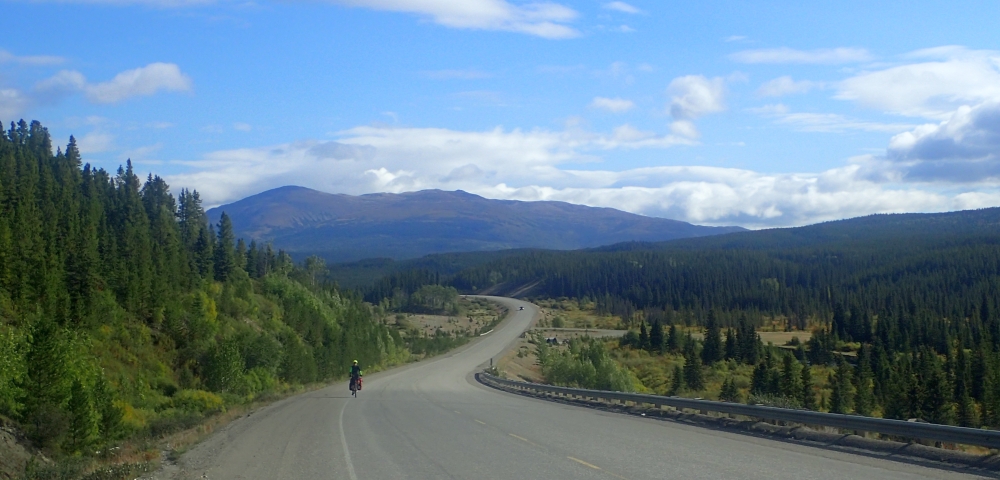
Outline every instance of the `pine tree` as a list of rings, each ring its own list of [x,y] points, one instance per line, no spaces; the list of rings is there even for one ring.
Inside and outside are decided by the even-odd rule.
[[[724,354],[721,337],[721,333],[714,309],[709,312],[706,324],[706,328],[704,336],[703,347],[701,353],[703,364],[710,365],[722,359]]]
[[[770,394],[769,373],[769,368],[766,362],[761,361],[754,368],[751,378],[750,393],[754,395],[765,395]]]
[[[664,344],[664,334],[662,325],[658,318],[652,323],[649,335],[650,346],[650,350],[657,353],[662,352]]]
[[[727,360],[739,358],[738,357],[739,354],[735,336],[732,329],[728,328],[725,335],[724,352],[724,358]]]
[[[684,381],[684,372],[681,366],[675,365],[672,376],[670,389],[668,391],[667,395],[672,396],[677,395],[683,389]]]
[[[740,393],[732,377],[728,377],[723,383],[719,397],[720,401],[733,402],[737,403],[742,401]]]
[[[676,353],[680,350],[680,346],[679,333],[675,325],[671,323],[668,333],[666,343],[666,349],[671,353]]]
[[[650,338],[646,326],[645,322],[640,322],[639,344],[639,348],[643,350],[650,350]]]
[[[690,389],[695,391],[699,391],[705,388],[702,372],[702,367],[701,360],[695,350],[695,345],[693,341],[687,341],[685,345],[684,352],[685,363],[683,369],[683,374],[686,386]]]
[[[90,394],[80,380],[75,380],[72,385],[68,408],[70,416],[70,425],[68,434],[66,450],[73,453],[85,452],[98,439],[98,423],[97,412],[95,412]]]
[[[782,359],[782,367],[780,385],[780,392],[783,397],[799,399],[801,391],[799,365],[792,355],[785,354]]]
[[[231,221],[227,214],[223,211],[218,226],[218,240],[215,246],[214,255],[214,276],[217,281],[223,282],[230,278],[237,267],[235,247],[235,237]]]
[[[813,390],[812,376],[811,371],[811,367],[806,363],[801,370],[801,387],[800,400],[804,409],[815,410],[817,406],[815,394]]]
[[[833,413],[845,414],[851,412],[852,387],[851,389],[852,369],[848,363],[840,356],[838,360],[837,368],[830,378],[829,382],[831,386],[830,407],[830,412]]]
[[[858,363],[855,370],[855,378],[854,382],[855,386],[854,407],[857,414],[866,416],[870,416],[875,407],[875,398],[873,390],[874,386],[873,378],[874,376],[871,367],[871,348],[869,344],[863,344],[858,359]]]
[[[99,438],[105,444],[109,444],[118,440],[124,432],[123,417],[123,412],[115,403],[115,396],[110,386],[102,375],[95,383],[93,394],[94,405],[100,419],[98,425]]]

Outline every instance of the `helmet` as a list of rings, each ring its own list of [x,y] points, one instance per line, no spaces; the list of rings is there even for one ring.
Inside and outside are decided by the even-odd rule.
[[[359,361],[355,360],[354,359],[353,364],[357,365],[355,364],[358,364],[358,362]]]

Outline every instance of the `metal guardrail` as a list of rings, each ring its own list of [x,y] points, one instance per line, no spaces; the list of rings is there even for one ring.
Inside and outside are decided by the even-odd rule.
[[[1000,431],[858,416],[714,401],[608,391],[571,388],[507,380],[485,373],[480,373],[479,377],[486,383],[522,390],[603,400],[613,400],[653,405],[658,408],[668,406],[676,408],[725,413],[768,420],[829,427],[855,431],[870,432],[912,439],[928,440],[1000,449]]]

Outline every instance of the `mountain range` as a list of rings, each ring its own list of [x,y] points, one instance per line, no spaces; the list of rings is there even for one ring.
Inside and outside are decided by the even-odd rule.
[[[669,219],[643,216],[609,208],[599,208],[552,201],[531,202],[489,199],[462,191],[428,190],[397,194],[381,193],[356,196],[326,193],[302,187],[285,186],[208,210],[209,219],[216,224],[224,210],[231,219],[238,237],[271,243],[297,257],[317,254],[332,263],[371,258],[405,259],[436,253],[467,251],[492,251],[517,248],[537,248],[561,250],[588,248],[630,241],[653,242],[745,231],[740,227],[707,227]]]

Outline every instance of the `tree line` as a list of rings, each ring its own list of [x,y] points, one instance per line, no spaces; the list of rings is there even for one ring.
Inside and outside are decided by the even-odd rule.
[[[426,282],[436,282],[469,292],[490,288],[511,290],[530,285],[529,295],[544,298],[568,297],[594,303],[598,312],[617,316],[634,331],[625,337],[623,346],[683,356],[685,361],[671,377],[678,389],[700,390],[699,370],[720,361],[734,361],[754,368],[750,384],[735,389],[733,380],[725,383],[728,398],[753,396],[783,398],[788,404],[834,411],[1000,428],[1000,211],[995,209],[928,215],[874,216],[807,227],[735,234],[658,244],[629,244],[584,251],[527,251],[475,265],[448,276],[428,270],[401,272],[383,278],[367,292],[376,297],[387,291],[405,291]],[[765,347],[754,340],[757,326],[776,323],[788,330],[812,330],[810,341],[792,348]],[[671,335],[668,330],[676,326],[706,329],[704,342]],[[803,375],[829,371],[830,377],[806,379]]]

